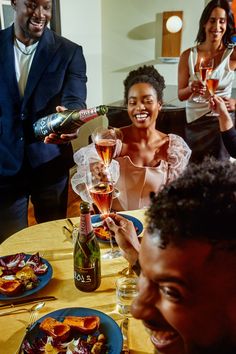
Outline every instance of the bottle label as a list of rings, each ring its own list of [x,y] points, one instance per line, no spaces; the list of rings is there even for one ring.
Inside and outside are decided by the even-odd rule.
[[[82,110],[79,111],[80,120],[84,122],[86,122],[96,117],[98,117],[99,113],[98,115],[97,110],[95,106],[94,108],[93,108]]]
[[[61,114],[55,113],[40,119],[33,124],[34,130],[36,137],[42,137],[48,135],[53,132],[55,132],[55,129],[59,126],[62,119],[60,115]]]
[[[87,242],[91,240],[92,240],[93,237],[95,237],[95,234],[94,234],[91,222],[91,218],[90,214],[81,214],[80,221],[80,229],[79,238],[80,242]]]
[[[97,278],[96,269],[95,267],[88,268],[84,268],[76,266],[75,265],[74,277],[75,281],[79,283],[84,284],[88,283],[89,284],[93,284],[97,282]]]

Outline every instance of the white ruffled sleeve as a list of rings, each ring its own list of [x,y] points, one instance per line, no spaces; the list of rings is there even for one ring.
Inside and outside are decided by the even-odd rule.
[[[74,153],[74,160],[77,166],[77,170],[75,174],[71,177],[71,184],[74,191],[85,201],[91,203],[92,201],[89,194],[88,190],[86,186],[86,176],[89,169],[89,164],[94,163],[101,163],[101,160],[97,152],[94,144],[93,143],[84,147],[83,147]],[[114,183],[116,183],[119,177],[120,173],[119,167],[119,163],[113,159],[109,167],[109,170],[112,176]]]
[[[191,154],[191,150],[186,143],[180,136],[173,134],[169,134],[169,146],[167,152],[168,168],[168,172],[167,183],[169,183],[180,176],[181,174],[185,169],[189,161]]]

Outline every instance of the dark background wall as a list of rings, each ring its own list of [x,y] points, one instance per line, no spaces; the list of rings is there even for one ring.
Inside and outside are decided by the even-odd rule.
[[[184,107],[167,107],[163,106],[163,108],[160,112],[157,119],[156,126],[157,129],[165,133],[173,133],[179,135],[185,139],[185,135],[184,131],[186,122],[185,109]],[[117,112],[108,113],[107,116],[109,121],[109,125],[113,127],[119,128],[130,124],[130,120],[127,111],[122,110]]]

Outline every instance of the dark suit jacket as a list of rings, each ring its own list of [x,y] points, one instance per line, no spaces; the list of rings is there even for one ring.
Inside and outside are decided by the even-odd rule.
[[[56,163],[53,165],[62,170],[67,169],[73,165],[73,160],[71,144],[60,145],[46,144],[35,140],[32,127],[33,123],[41,117],[45,116],[54,112],[57,105],[62,105],[69,109],[80,108],[85,108],[86,92],[86,64],[83,54],[82,47],[64,38],[57,35],[49,29],[45,29],[44,33],[40,39],[31,67],[23,100],[20,98],[15,71],[13,42],[14,44],[14,33],[13,26],[1,31],[0,32],[0,177],[5,176],[14,176],[20,169],[25,156],[33,168],[50,165],[52,161]]]

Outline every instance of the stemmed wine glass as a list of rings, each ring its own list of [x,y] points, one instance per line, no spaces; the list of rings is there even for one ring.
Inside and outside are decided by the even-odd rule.
[[[199,71],[194,73],[204,86],[206,86],[206,81],[207,75],[211,73],[213,69],[214,65],[214,59],[212,58],[207,58],[205,59],[201,58],[200,61],[199,67]],[[199,103],[203,103],[208,101],[201,95],[198,95],[193,97],[193,101]]]
[[[99,156],[103,162],[107,169],[109,167],[115,151],[116,145],[116,139],[117,139],[115,130],[111,128],[112,129],[101,127],[99,127],[95,129],[95,130],[92,134],[92,139],[95,145],[95,147]]]
[[[103,163],[99,161],[89,161],[88,166],[86,173],[86,185],[88,192],[91,199],[90,202],[94,203],[100,212],[104,219],[110,214],[113,196],[114,190],[114,185],[113,180],[109,172],[109,171]],[[111,234],[109,240],[111,249],[107,252],[101,256],[105,259],[111,259],[119,257],[121,255],[119,250],[114,250],[113,242]]]
[[[214,71],[212,72],[207,74],[207,78],[206,82],[208,90],[210,94],[210,97],[213,97],[218,87],[220,78],[220,75],[218,71]],[[205,115],[208,116],[219,116],[219,114],[218,113],[211,110],[211,112]]]
[[[117,174],[118,172],[115,167],[111,169],[111,163],[116,147],[117,139],[117,135],[115,129],[111,128],[98,127],[93,131],[92,136],[92,140],[94,144],[99,157],[103,162],[106,168],[112,176],[114,181],[118,181],[117,180],[119,176]],[[119,193],[118,189],[114,188],[113,198],[116,198],[119,194]]]
[[[214,66],[214,59],[212,58],[205,59],[201,58],[199,66],[199,72],[195,66],[196,70],[195,75],[196,75],[199,80],[200,78],[201,83],[205,86],[206,86],[206,83],[207,75],[211,74],[212,71]],[[199,103],[203,103],[207,102],[206,97],[205,99],[202,95],[198,95],[193,97],[193,101]]]

